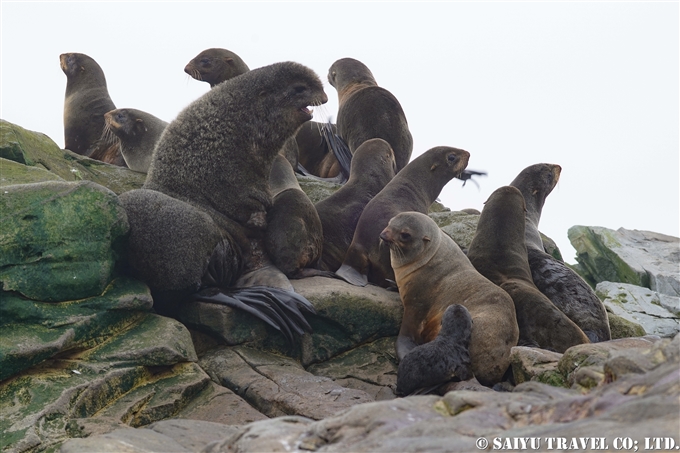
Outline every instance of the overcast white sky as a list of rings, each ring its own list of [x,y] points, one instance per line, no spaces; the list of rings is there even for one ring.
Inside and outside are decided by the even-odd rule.
[[[510,183],[524,167],[541,161],[562,165],[562,179],[547,201],[539,228],[558,243],[567,261],[573,263],[575,253],[566,236],[569,226],[584,225],[647,230],[679,236],[679,2],[655,3],[504,3],[165,3],[37,3],[1,1],[1,117],[25,128],[45,133],[63,147],[63,102],[66,78],[59,66],[59,54],[78,51],[94,58],[105,72],[111,97],[118,108],[138,108],[170,122],[183,107],[210,89],[208,85],[189,78],[182,70],[188,61],[205,48],[222,47],[238,53],[251,69],[280,61],[293,60],[313,68],[324,82],[329,101],[316,118],[322,120],[337,113],[337,93],[326,81],[327,68],[338,58],[353,57],[369,66],[379,84],[392,92],[402,104],[414,139],[414,157],[434,146],[445,145],[467,149],[471,154],[468,168],[488,171],[490,176],[478,179],[481,188],[455,180],[445,187],[440,200],[451,209],[481,208],[493,189]]]

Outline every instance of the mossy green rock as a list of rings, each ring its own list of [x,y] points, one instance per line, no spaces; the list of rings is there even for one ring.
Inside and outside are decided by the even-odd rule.
[[[615,339],[646,336],[645,329],[640,324],[630,321],[607,310],[607,314],[611,333],[611,340]]]
[[[37,167],[28,166],[8,159],[0,158],[0,187],[18,184],[24,184],[55,180],[64,180],[61,177],[41,168]]]
[[[62,150],[54,141],[44,134],[27,130],[4,120],[0,120],[0,158],[10,160],[20,164],[47,170],[52,173],[67,181],[89,180],[105,186],[118,194],[141,187],[146,179],[146,174],[135,172],[127,168],[109,164],[79,155],[69,150]]]
[[[115,194],[102,186],[86,181],[75,183],[51,181],[41,183],[6,186],[0,192],[0,281],[5,291],[16,291],[31,299],[45,301],[60,301],[73,300],[100,295],[109,283],[122,241],[129,228],[126,215]]]
[[[129,329],[145,316],[144,311],[150,310],[153,303],[148,287],[139,281],[126,278],[120,278],[113,281],[100,296],[67,302],[51,303],[28,300],[15,293],[4,291],[0,293],[0,327],[2,331],[0,338],[0,380],[5,379],[58,354],[71,349],[92,347],[110,340],[110,336],[119,331]]]

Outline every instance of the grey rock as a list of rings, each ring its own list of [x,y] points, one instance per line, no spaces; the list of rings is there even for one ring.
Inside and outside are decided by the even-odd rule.
[[[193,451],[182,446],[182,445],[166,435],[150,430],[136,430],[131,428],[127,428],[99,436],[82,439],[74,439],[69,441],[62,445],[59,451],[62,453],[90,453],[94,452],[109,453],[135,453],[158,452],[170,453],[181,452],[189,452]]]
[[[463,250],[467,250],[475,234],[477,225],[479,218],[479,214],[471,214],[461,211],[445,211],[443,212],[431,212],[429,215],[445,233],[451,237]]]
[[[213,382],[212,382],[187,405],[187,406],[175,414],[176,419],[183,419],[214,422],[226,425],[240,425],[256,421],[268,419],[268,417],[258,411],[242,398],[230,390]]]
[[[201,450],[211,443],[230,437],[238,432],[238,428],[214,422],[176,419],[171,419],[153,423],[147,429],[171,438],[187,450],[192,452],[196,452]]]
[[[304,370],[298,362],[288,357],[280,356],[244,347],[222,347],[205,354],[200,360],[200,364],[215,381],[227,387],[243,398],[264,414],[271,417],[285,415],[300,415],[314,419],[322,419],[348,407],[361,403],[373,401],[371,396],[360,390],[349,389],[339,386],[329,378],[314,375]]]
[[[680,309],[680,297],[671,296],[659,293],[643,287],[623,283],[607,282],[600,282],[596,288],[596,293],[611,312],[643,327],[646,333],[666,337],[671,337],[680,332],[680,318],[677,314]]]
[[[589,276],[590,280],[597,283],[605,281],[628,283],[649,288],[654,291],[676,297],[680,296],[680,238],[647,231],[620,229],[616,231],[600,227],[572,226],[568,232],[569,239],[577,252],[576,259]]]
[[[521,346],[512,347],[510,358],[513,375],[515,383],[520,384],[529,381],[537,381],[556,386],[565,386],[565,380],[563,375],[558,371],[557,366],[563,354],[546,350]]]

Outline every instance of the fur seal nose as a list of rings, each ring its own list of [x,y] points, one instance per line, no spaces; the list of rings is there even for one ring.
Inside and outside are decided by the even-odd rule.
[[[386,228],[381,232],[379,238],[387,242],[392,242],[391,235],[388,229]]]

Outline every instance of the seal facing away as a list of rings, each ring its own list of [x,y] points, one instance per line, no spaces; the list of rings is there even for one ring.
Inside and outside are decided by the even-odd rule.
[[[337,122],[337,129],[339,134],[345,141],[353,155],[362,143],[372,138],[382,138],[390,144],[394,153],[398,171],[404,168],[409,162],[413,146],[413,141],[403,109],[394,95],[384,88],[378,86],[374,77],[369,68],[360,61],[350,58],[343,58],[333,63],[329,69],[328,78],[330,84],[337,89],[339,104]]]
[[[277,155],[274,161],[270,177],[270,186],[273,197],[273,206],[267,211],[267,229],[265,243],[266,249],[274,264],[288,277],[298,276],[303,268],[315,268],[321,256],[323,244],[323,234],[321,221],[313,203],[301,188],[290,164],[282,155]]]
[[[386,280],[394,280],[394,275],[390,263],[390,254],[387,248],[381,248],[379,235],[391,218],[401,212],[412,211],[427,213],[430,206],[436,199],[444,186],[466,168],[469,158],[468,151],[449,147],[441,146],[430,149],[412,161],[401,171],[366,205],[358,221],[351,244],[341,266],[335,273],[353,285],[364,286],[369,282],[385,287],[391,286]]]
[[[135,109],[126,108],[109,111],[104,116],[105,124],[101,142],[113,144],[117,143],[127,166],[132,170],[143,173],[147,173],[155,146],[168,123],[148,113]]]
[[[510,363],[510,349],[517,344],[519,333],[512,300],[508,294],[477,272],[458,245],[440,229],[432,219],[425,214],[414,212],[404,212],[391,219],[388,225],[381,234],[381,239],[389,246],[392,264],[404,309],[402,321],[396,345],[397,356],[401,362],[415,347],[435,340],[440,331],[443,315],[449,306],[457,304],[464,306],[472,317],[472,328],[469,351],[473,374],[482,385],[491,386],[501,381]]]
[[[184,109],[163,133],[155,149],[145,185],[142,189],[126,192],[119,197],[128,214],[130,234],[128,243],[131,273],[148,283],[156,301],[190,295],[208,286],[223,288],[229,287],[248,273],[250,285],[291,287],[284,275],[274,268],[285,284],[272,283],[271,263],[264,248],[267,212],[273,203],[269,182],[272,163],[282,145],[312,116],[308,106],[327,102],[321,82],[313,71],[297,63],[285,62],[257,69],[220,84]],[[201,300],[218,301],[220,294],[203,295]],[[168,215],[159,215],[164,208]]]
[[[351,163],[351,170],[349,180],[339,189],[327,198],[315,204],[323,229],[324,242],[320,268],[327,270],[336,270],[341,266],[348,248],[352,241],[357,224],[366,204],[390,182],[396,173],[396,165],[392,149],[386,141],[376,138],[364,142],[356,151]]]
[[[104,72],[96,61],[87,55],[80,53],[65,53],[60,55],[60,66],[67,78],[63,116],[64,124],[65,148],[84,156],[121,166],[126,166],[118,146],[100,142],[104,128],[104,114],[116,108],[109,95]]]
[[[480,273],[499,286],[511,296],[516,310],[516,317],[520,333],[519,346],[534,346],[563,353],[568,347],[590,342],[578,326],[552,304],[550,300],[539,291],[533,283],[529,266],[525,241],[525,204],[523,196],[517,188],[510,186],[505,186],[494,191],[486,202],[479,219],[477,230],[468,250],[468,259]]]
[[[414,347],[400,362],[398,368],[396,393],[400,395],[410,395],[420,388],[432,388],[455,379],[461,381],[471,379],[473,376],[469,350],[472,330],[472,319],[469,312],[464,306],[456,304],[447,307],[442,318],[440,332],[433,341]]]
[[[525,236],[533,284],[561,311],[571,320],[582,329],[591,342],[607,341],[611,339],[611,334],[607,314],[603,304],[589,285],[575,272],[565,264],[546,252],[539,233],[538,226],[545,201],[559,180],[561,169],[560,165],[541,163],[526,167],[509,185],[520,189],[526,204],[526,229]]]

